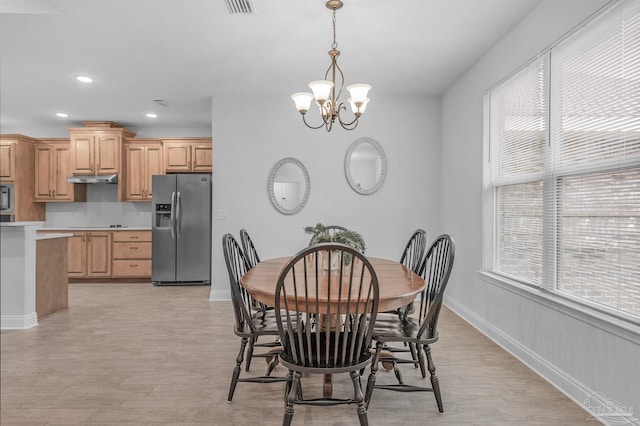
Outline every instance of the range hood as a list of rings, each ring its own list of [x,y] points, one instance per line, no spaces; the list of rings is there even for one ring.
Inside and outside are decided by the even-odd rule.
[[[99,183],[114,184],[118,183],[118,174],[113,174],[111,175],[75,175],[67,178],[67,182],[72,183],[85,183],[94,184]]]

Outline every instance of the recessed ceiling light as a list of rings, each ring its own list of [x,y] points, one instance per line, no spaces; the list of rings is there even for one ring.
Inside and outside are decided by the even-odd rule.
[[[56,112],[56,116],[61,118],[65,118],[69,117],[69,114],[67,113],[62,112],[58,112],[57,114]]]
[[[85,83],[91,83],[95,80],[89,76],[79,75],[75,78],[79,81]]]
[[[151,118],[157,118],[158,116],[157,114],[153,113],[148,113],[147,112],[146,117]]]

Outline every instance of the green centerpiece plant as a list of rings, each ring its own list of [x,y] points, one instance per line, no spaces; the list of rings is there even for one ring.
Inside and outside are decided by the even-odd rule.
[[[313,235],[312,243],[342,243],[350,246],[364,254],[366,247],[362,235],[355,231],[346,229],[346,230],[333,228],[324,226],[322,223],[318,223],[314,226],[308,226],[303,229],[308,234]],[[350,254],[347,258],[345,255],[345,265],[348,265],[351,261],[351,257]]]

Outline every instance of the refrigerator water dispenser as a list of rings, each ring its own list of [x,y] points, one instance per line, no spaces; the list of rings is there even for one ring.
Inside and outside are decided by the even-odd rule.
[[[156,228],[169,228],[171,225],[171,204],[156,204],[156,208],[155,225]]]

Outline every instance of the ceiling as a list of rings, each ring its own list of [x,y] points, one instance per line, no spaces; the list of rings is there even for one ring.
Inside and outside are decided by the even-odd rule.
[[[150,126],[211,129],[211,97],[218,95],[275,95],[287,98],[293,92],[306,90],[308,81],[322,79],[329,62],[328,52],[332,40],[331,13],[321,0],[251,0],[254,14],[231,14],[224,0],[3,0],[0,4],[0,131],[58,126],[65,130],[87,120],[116,121],[133,130]],[[436,95],[442,93],[507,32],[538,4],[541,0],[344,0],[345,6],[337,12],[337,42],[346,84],[366,82],[374,86],[369,95],[373,106],[377,95],[401,94]],[[74,78],[79,73],[96,78],[91,85],[78,83]],[[61,110],[70,116],[62,120],[54,115]],[[153,111],[160,116],[151,120],[144,115]],[[153,101],[165,99],[167,107]],[[297,114],[292,101],[291,114]]]

